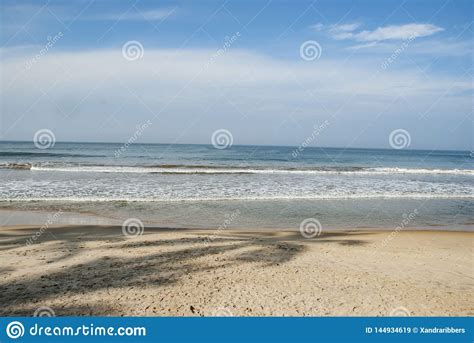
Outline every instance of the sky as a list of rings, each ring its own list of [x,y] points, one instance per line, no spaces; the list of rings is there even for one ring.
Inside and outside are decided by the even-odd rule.
[[[230,1],[114,1],[110,0],[40,1],[2,0],[0,4],[0,87],[1,91],[0,140],[32,140],[37,130],[50,129],[58,141],[124,142],[137,135],[137,128],[147,125],[137,138],[140,143],[188,143],[209,144],[215,130],[224,129],[231,133],[234,144],[277,145],[299,146],[306,141],[310,146],[339,147],[390,148],[390,134],[400,129],[408,135],[411,149],[473,150],[473,2],[460,0],[428,1],[300,1],[296,0]]]

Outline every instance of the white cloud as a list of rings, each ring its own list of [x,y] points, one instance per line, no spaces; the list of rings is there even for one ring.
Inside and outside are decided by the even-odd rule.
[[[430,75],[429,79],[417,71],[389,70],[380,73],[380,62],[364,59],[347,61],[322,59],[314,62],[278,60],[269,56],[231,48],[209,64],[216,50],[184,49],[180,50],[146,48],[143,59],[131,62],[123,58],[121,49],[77,52],[48,52],[29,71],[24,68],[31,56],[20,55],[18,50],[11,55],[5,50],[0,66],[2,70],[2,125],[0,139],[28,139],[39,128],[51,128],[60,140],[99,140],[120,141],[129,138],[131,128],[157,115],[156,121],[143,140],[154,142],[208,143],[210,135],[216,128],[225,127],[243,144],[296,144],[307,134],[304,129],[329,118],[334,113],[338,113],[326,141],[320,143],[327,146],[350,144],[375,119],[373,130],[362,137],[368,144],[377,145],[371,136],[385,131],[387,122],[394,121],[401,127],[408,127],[414,137],[418,132],[410,126],[416,115],[430,109],[428,117],[435,118],[435,126],[442,128],[453,128],[471,108],[471,97],[460,92],[473,88],[469,78],[459,79]],[[433,132],[433,146],[438,146],[440,134]],[[295,119],[299,124],[292,127]],[[427,132],[424,126],[420,132]]]
[[[348,50],[358,50],[373,47],[377,45],[379,43],[377,42],[369,42],[371,43],[361,44],[352,46],[345,48]]]
[[[96,84],[98,80],[108,75],[117,75],[128,83],[136,83],[145,84],[151,82],[166,86],[181,85],[192,80],[190,87],[197,85],[222,85],[239,87],[244,86],[249,88],[277,83],[284,87],[300,84],[309,86],[316,83],[322,83],[320,90],[349,95],[354,90],[369,95],[391,95],[391,90],[410,84],[412,95],[427,91],[442,92],[450,83],[434,77],[429,81],[424,80],[422,75],[408,71],[397,71],[391,74],[380,75],[375,79],[371,78],[379,71],[372,61],[353,61],[342,70],[338,60],[319,60],[313,63],[306,63],[302,60],[291,62],[278,60],[266,55],[257,54],[246,50],[232,49],[216,57],[216,51],[209,49],[153,49],[145,47],[144,59],[132,63],[123,58],[121,49],[113,50],[96,50],[81,52],[49,52],[29,70],[24,69],[34,52],[30,57],[20,48],[2,49],[3,59],[1,65],[4,73],[3,81],[8,85],[8,79],[16,80],[15,84],[24,86],[26,90],[32,88],[47,90],[50,85],[49,80],[55,80],[57,84],[63,82],[72,88],[78,85],[84,86]],[[58,67],[69,72],[63,75],[57,73]],[[359,82],[368,79],[373,79],[369,84]],[[30,81],[37,86],[27,86]]]
[[[332,35],[336,35],[345,33],[349,33],[355,30],[362,24],[358,23],[354,23],[338,24],[331,25],[328,27],[321,23],[317,24],[311,25],[310,28],[316,31],[321,31],[326,28]]]
[[[412,24],[399,25],[395,25],[380,27],[372,31],[363,31],[358,33],[354,35],[354,38],[359,41],[372,41],[395,40],[403,40],[405,39],[422,37],[431,35],[438,32],[443,31],[444,29],[434,25],[430,24],[424,24],[410,23]]]
[[[342,32],[340,33],[332,33],[331,35],[333,39],[340,40],[352,39],[354,36],[355,35],[351,32]]]
[[[325,26],[321,23],[316,24],[312,25],[311,24],[310,28],[316,31],[322,31],[324,27]]]
[[[429,39],[425,40],[415,41],[410,42],[409,47],[403,51],[404,54],[411,55],[411,58],[427,56],[450,57],[466,57],[474,53],[474,48],[471,42],[467,40],[442,40]],[[381,42],[377,41],[363,43],[346,47],[345,50],[360,50],[365,49],[370,53],[372,57],[378,54],[391,54],[402,46],[405,42],[395,41],[394,40],[388,41],[389,40]]]
[[[332,25],[330,29],[331,32],[350,32],[355,30],[360,27],[361,24],[359,23],[350,23],[346,24]]]
[[[331,37],[337,40],[341,40],[350,39],[354,36],[353,30],[354,32],[360,25],[360,23],[348,23],[350,24],[332,25],[329,29],[329,33]]]
[[[107,20],[116,21],[114,20],[133,21],[146,20],[153,21],[162,20],[168,17],[175,12],[176,8],[163,8],[159,9],[141,11],[138,9],[124,13],[105,13],[98,15],[91,16],[81,18],[87,20]]]
[[[423,24],[415,23],[400,25],[394,25],[379,27],[372,31],[367,30],[356,32],[356,31],[361,25],[357,23],[351,23],[353,24],[334,25],[328,30],[329,34],[333,39],[340,40],[347,40],[349,39],[364,42],[375,42],[389,40],[403,40],[411,38],[415,38],[429,36],[444,30],[443,28],[430,24]]]

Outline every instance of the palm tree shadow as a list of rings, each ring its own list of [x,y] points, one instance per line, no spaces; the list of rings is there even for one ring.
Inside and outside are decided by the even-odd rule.
[[[112,288],[119,289],[140,289],[140,287],[161,287],[173,284],[193,274],[217,270],[245,263],[253,263],[263,268],[289,262],[307,249],[309,244],[340,244],[350,246],[363,245],[365,241],[353,239],[350,236],[358,236],[357,232],[345,233],[341,232],[325,233],[313,240],[305,240],[296,232],[259,232],[243,231],[221,232],[217,235],[211,231],[194,231],[182,230],[184,237],[174,238],[159,234],[176,231],[176,229],[146,228],[144,236],[136,239],[128,239],[121,233],[121,227],[83,227],[60,227],[52,229],[53,235],[42,235],[31,246],[25,246],[25,240],[33,234],[34,229],[20,229],[11,235],[1,233],[0,247],[10,250],[26,251],[30,257],[40,253],[47,247],[61,249],[65,252],[45,262],[53,265],[57,263],[58,267],[51,272],[18,278],[8,282],[0,280],[0,303],[4,305],[0,310],[0,315],[6,316],[19,315],[32,316],[32,304],[40,304],[54,298],[81,295],[85,296],[89,293]],[[91,314],[95,307],[91,304],[87,311],[74,312],[77,306],[63,307],[61,313],[71,315]],[[85,253],[94,256],[83,263],[74,262],[74,257]],[[223,256],[218,262],[207,263],[205,258],[212,255]],[[101,313],[114,313],[112,306],[109,310],[97,309]],[[13,271],[5,266],[4,270],[7,274]],[[95,243],[94,248],[87,247],[87,243]]]

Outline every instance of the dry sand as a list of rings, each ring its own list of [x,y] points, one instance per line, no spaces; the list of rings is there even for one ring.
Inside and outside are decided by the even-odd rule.
[[[423,316],[446,316],[473,315],[473,232],[404,231],[398,233],[369,231],[325,232],[313,239],[306,239],[295,231],[231,231],[155,229],[147,228],[142,236],[131,238],[124,236],[120,227],[74,226],[47,228],[34,244],[27,246],[24,242],[38,231],[38,227],[0,227],[0,315],[30,315],[41,306],[49,307],[58,315],[202,316],[217,315],[252,316],[343,316],[386,316],[392,314]]]

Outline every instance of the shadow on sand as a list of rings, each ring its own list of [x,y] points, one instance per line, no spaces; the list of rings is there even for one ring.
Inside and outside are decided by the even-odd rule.
[[[0,314],[4,316],[22,315],[31,316],[35,309],[47,300],[60,296],[82,295],[86,297],[89,292],[112,288],[127,288],[144,286],[159,287],[175,283],[179,280],[194,274],[224,268],[230,265],[246,263],[255,263],[257,268],[279,265],[290,261],[306,250],[309,244],[338,244],[348,246],[355,246],[367,244],[364,240],[356,239],[358,235],[367,235],[371,233],[354,231],[346,232],[325,232],[313,239],[304,239],[299,232],[263,231],[224,231],[217,234],[212,230],[195,230],[164,228],[146,228],[143,236],[135,239],[124,236],[121,227],[109,226],[76,226],[51,228],[38,237],[33,244],[27,246],[26,241],[34,235],[37,229],[31,228],[18,228],[0,232],[0,256],[7,253],[16,255],[17,259],[34,257],[38,259],[38,268],[47,264],[58,264],[53,272],[46,272],[39,276],[18,278],[11,282],[0,281]],[[105,313],[107,309],[93,308],[76,308],[70,307],[57,314],[80,315],[89,315],[99,312]],[[100,249],[100,254],[92,254],[93,258],[84,263],[75,263],[70,260],[79,254],[87,254],[90,248],[85,246],[91,242],[99,243],[92,249]],[[228,253],[212,266],[196,262],[200,257]],[[178,231],[190,234],[176,239],[170,239],[159,234]],[[5,275],[15,271],[15,267],[2,267],[1,272]],[[59,253],[47,259],[43,257],[51,249]],[[140,249],[140,253],[134,256],[133,252]],[[124,257],[116,257],[122,253]]]

